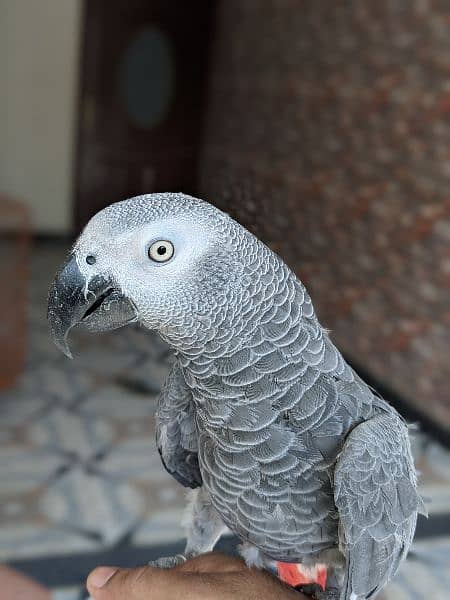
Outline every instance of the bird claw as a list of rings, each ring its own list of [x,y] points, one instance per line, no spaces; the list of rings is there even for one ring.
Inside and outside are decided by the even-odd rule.
[[[171,556],[163,557],[155,560],[148,563],[149,566],[161,569],[167,569],[172,568],[179,565],[183,563],[187,560],[185,556],[181,554]]]

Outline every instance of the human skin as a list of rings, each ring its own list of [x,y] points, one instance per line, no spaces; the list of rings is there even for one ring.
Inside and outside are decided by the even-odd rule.
[[[3,600],[50,600],[51,596],[50,591],[39,584],[20,573],[6,566],[0,565],[0,598]]]
[[[207,553],[194,558],[172,569],[157,569],[149,566],[133,569],[124,569],[112,567],[99,567],[92,571],[87,580],[88,591],[94,600],[266,600],[306,600],[306,596],[285,585],[265,571],[247,567],[242,560],[216,553]]]

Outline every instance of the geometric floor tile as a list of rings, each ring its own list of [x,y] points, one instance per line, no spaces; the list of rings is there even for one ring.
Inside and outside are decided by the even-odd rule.
[[[139,490],[125,482],[118,482],[110,479],[87,473],[80,467],[75,467],[54,483],[40,498],[40,512],[50,521],[61,528],[67,531],[79,532],[100,542],[105,545],[110,545],[115,543],[131,529],[145,510],[145,500]]]
[[[420,492],[425,502],[426,507],[430,516],[442,514],[450,514],[450,484],[443,482],[437,482],[431,483],[421,483],[419,486]]]
[[[106,385],[98,389],[88,396],[79,408],[78,412],[89,417],[102,417],[116,421],[126,421],[133,420],[137,422],[141,419],[153,418],[156,410],[156,395],[147,396],[130,392],[116,385]]]
[[[110,445],[113,438],[113,431],[107,420],[90,417],[66,409],[62,407],[56,407],[27,427],[26,437],[34,446],[45,449],[56,455],[60,454],[72,457],[72,460],[87,461]]]
[[[422,496],[423,495],[427,509],[430,515],[446,514],[450,514],[450,451],[439,444],[427,436],[421,435],[412,439],[415,457],[415,465],[419,472],[419,485]]]
[[[153,483],[158,487],[166,484],[177,488],[183,489],[165,470],[161,462],[154,438],[154,435],[132,435],[127,439],[123,437],[115,445],[108,454],[97,461],[95,467],[96,471],[111,478],[124,481],[130,480],[141,483],[143,486],[146,482]],[[130,425],[127,430],[130,432]]]
[[[52,600],[80,600],[86,596],[81,596],[81,588],[77,586],[78,587],[63,588],[53,591],[52,596]]]
[[[450,538],[416,542],[413,546],[407,561],[403,563],[398,574],[393,582],[386,588],[383,598],[387,600],[430,600],[448,600],[450,585]]]
[[[36,417],[45,412],[46,408],[52,404],[52,400],[45,396],[45,394],[38,392],[39,388],[37,386],[32,393],[28,393],[23,390],[19,391],[16,389],[9,391],[0,393],[0,406],[1,410],[0,429],[0,443],[6,443],[13,437],[12,432],[16,429],[17,435],[21,435],[20,428],[29,422],[33,422]]]
[[[29,495],[38,487],[51,480],[54,475],[64,466],[64,458],[49,449],[40,449],[29,443],[20,444],[16,442],[11,444],[2,442],[0,456],[0,527],[2,523],[2,517],[7,508],[8,499],[13,499],[18,495]]]
[[[152,511],[142,524],[136,531],[132,538],[133,544],[139,546],[157,545],[176,541],[185,537],[185,530],[182,524],[185,509],[182,505],[172,509],[169,508],[158,511]]]
[[[70,555],[75,553],[96,551],[101,546],[99,542],[79,533],[53,526],[48,522],[44,521],[41,525],[28,522],[23,523],[12,523],[1,528],[0,535],[0,561],[9,561],[34,557],[41,557],[47,555]]]
[[[39,390],[39,394],[47,399],[54,400],[60,406],[71,407],[81,398],[90,393],[95,385],[91,375],[85,370],[74,368],[72,362],[58,359],[58,363],[46,362],[35,368],[27,379],[23,378],[22,387],[30,396],[34,391]]]

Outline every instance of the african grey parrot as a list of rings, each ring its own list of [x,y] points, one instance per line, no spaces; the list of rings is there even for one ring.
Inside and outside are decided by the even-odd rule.
[[[411,543],[418,513],[424,511],[417,487],[407,427],[397,412],[367,386],[344,360],[317,319],[306,288],[279,257],[231,217],[206,202],[181,194],[149,194],[113,204],[94,216],[83,231],[50,289],[48,315],[55,343],[68,355],[67,335],[74,325],[95,332],[110,330],[136,321],[146,328],[157,331],[175,352],[175,362],[159,399],[157,418],[157,444],[164,466],[182,485],[195,489],[185,555],[158,561],[162,567],[212,549],[226,526],[242,541],[241,552],[248,564],[270,569],[277,565],[301,563],[313,571],[316,565],[327,565],[327,588],[311,587],[317,598],[357,600],[374,597],[396,572]]]

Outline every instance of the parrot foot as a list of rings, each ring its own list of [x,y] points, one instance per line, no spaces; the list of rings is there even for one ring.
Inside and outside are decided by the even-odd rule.
[[[167,569],[172,568],[186,562],[186,558],[183,554],[178,554],[173,556],[163,557],[155,560],[148,563],[149,566],[162,569]]]
[[[315,600],[339,600],[340,596],[340,590],[336,588],[330,588],[323,590],[321,586],[317,584],[309,584],[296,588],[300,591],[306,595],[311,597]]]

